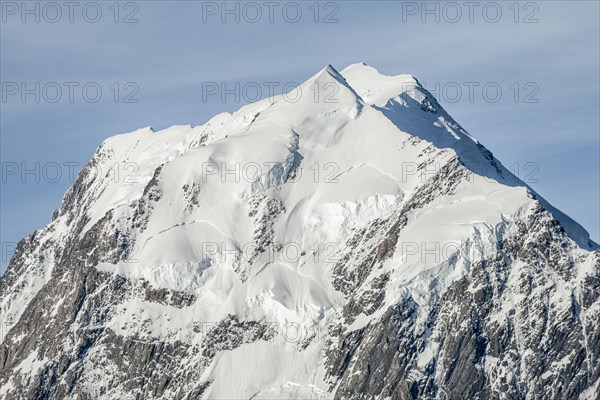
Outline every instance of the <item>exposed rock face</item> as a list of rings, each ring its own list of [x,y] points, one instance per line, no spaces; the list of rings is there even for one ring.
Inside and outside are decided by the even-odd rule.
[[[449,398],[537,398],[578,398],[583,390],[599,380],[599,368],[597,308],[588,308],[587,294],[598,281],[598,251],[589,257],[588,262],[594,262],[594,274],[586,277],[587,282],[578,280],[573,274],[576,263],[565,251],[569,244],[560,228],[548,213],[540,208],[524,221],[508,228],[491,256],[474,264],[469,274],[452,284],[440,299],[433,303],[422,324],[417,324],[419,310],[410,297],[388,309],[378,322],[361,331],[341,336],[332,361],[333,373],[339,380],[337,398],[370,398],[379,396],[403,399],[434,398],[441,393]],[[339,359],[354,361],[341,368]]]
[[[107,139],[84,169],[47,226],[21,241],[0,284],[0,398],[7,399],[441,399],[600,399],[600,252],[585,231],[512,175],[488,150],[466,133],[410,75],[388,77],[363,64],[348,67],[340,74],[329,66],[303,85],[305,95],[294,103],[281,98],[249,105],[233,114],[222,114],[200,127],[177,126],[157,133],[146,129]],[[313,99],[314,88],[336,88],[334,102]]]

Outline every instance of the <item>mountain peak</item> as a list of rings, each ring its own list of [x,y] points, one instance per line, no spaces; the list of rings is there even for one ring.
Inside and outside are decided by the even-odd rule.
[[[318,72],[311,78],[308,81],[327,80],[333,79],[347,86],[348,85],[344,76],[336,69],[330,64],[328,64]]]
[[[83,169],[49,225],[20,242],[0,285],[0,310],[5,318],[0,329],[0,398],[16,398],[148,398],[293,398],[312,399],[410,397],[416,393],[427,398],[491,398],[501,389],[510,398],[556,398],[555,382],[562,382],[561,392],[576,398],[596,385],[592,380],[600,353],[597,343],[600,299],[593,289],[600,285],[600,253],[576,244],[587,236],[573,234],[552,209],[461,128],[410,75],[387,76],[360,62],[339,72],[329,64],[301,86],[304,96],[252,103],[231,114],[221,113],[202,126],[174,126],[150,135],[148,128],[106,140]]]
[[[364,62],[356,62],[358,63],[353,63],[349,65],[342,70],[342,73],[347,71],[356,69],[363,70],[371,69],[377,71],[378,73],[377,69],[371,66]]]
[[[356,116],[360,115],[360,111],[364,105],[364,101],[354,88],[348,82],[342,74],[329,63],[322,69],[303,84],[309,91],[313,91],[319,100],[323,100],[320,106],[334,107],[346,105],[356,108],[357,112]],[[319,91],[317,95],[314,91]],[[311,101],[315,99],[314,96]]]
[[[382,106],[391,98],[399,95],[407,91],[420,86],[417,80],[411,74],[402,74],[394,76],[390,76],[382,74],[375,68],[364,63],[354,63],[342,70],[341,74],[345,77],[347,81],[367,103]]]

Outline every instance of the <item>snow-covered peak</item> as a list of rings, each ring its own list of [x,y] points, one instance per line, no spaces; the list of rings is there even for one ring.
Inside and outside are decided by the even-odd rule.
[[[170,163],[200,146],[204,162],[224,162],[232,158],[247,163],[255,161],[281,163],[279,173],[289,173],[298,161],[334,165],[340,174],[356,175],[367,166],[380,172],[376,174],[398,180],[397,189],[378,194],[396,194],[414,191],[421,181],[406,175],[406,164],[421,162],[421,154],[403,151],[400,164],[395,148],[402,147],[402,142],[412,137],[430,144],[450,158],[457,157],[475,175],[483,176],[508,187],[519,186],[533,192],[495,159],[490,152],[454,121],[412,75],[387,76],[364,63],[355,63],[338,72],[331,64],[325,67],[301,85],[298,94],[263,100],[245,106],[233,113],[220,113],[203,125],[195,127],[187,125],[175,126],[156,132],[146,128],[109,138],[100,147],[90,171],[88,192],[96,194],[89,198],[67,196],[63,208],[74,209],[73,200],[82,203],[80,212],[88,218],[87,229],[112,209],[123,207],[141,197],[159,166]],[[550,206],[548,202],[535,195],[564,224],[565,228],[581,246],[588,247],[589,237],[582,227]],[[262,171],[264,183],[239,184],[235,191],[242,198],[274,183],[282,184],[285,175],[272,175],[275,171]],[[317,197],[344,199],[341,193],[347,193],[345,200],[358,201],[357,189],[334,186],[337,191],[329,193],[332,185],[323,185],[320,189],[313,184],[308,190],[314,190]],[[246,142],[246,149],[258,148],[243,157],[237,155],[241,141]],[[271,144],[267,147],[256,144],[261,142]],[[368,185],[370,191],[378,190]]]
[[[389,76],[382,74],[376,69],[364,63],[356,63],[349,66],[342,70],[342,74],[358,94],[369,104],[383,106],[392,98],[400,95],[405,92],[413,90],[415,87],[420,86],[418,82],[412,75],[404,74],[393,76]]]
[[[345,78],[330,64],[328,64],[318,72],[312,77],[308,81],[313,81],[318,79],[320,77],[326,75],[334,77],[334,78],[340,82],[345,82]]]
[[[532,375],[543,373],[531,398],[550,398],[547,380],[573,353],[580,361],[597,334],[582,326],[585,319],[596,322],[600,303],[592,292],[600,263],[585,230],[549,205],[502,165],[482,144],[469,135],[411,75],[387,76],[361,62],[341,71],[328,65],[289,94],[243,106],[235,112],[219,114],[201,126],[178,125],[156,132],[149,127],[107,139],[78,177],[51,224],[22,241],[0,285],[0,310],[12,316],[6,327],[10,333],[0,347],[0,397],[17,398],[26,386],[30,397],[63,398],[65,393],[87,398],[347,398],[412,397],[413,389],[430,397],[475,398],[470,387],[518,382],[513,387],[529,387]],[[574,393],[591,384],[574,378],[590,376],[593,358],[588,367],[563,369]],[[559,341],[545,365],[532,365],[549,347],[539,349],[540,338],[554,330]],[[287,341],[275,327],[291,326],[307,333],[300,341]],[[504,359],[494,348],[508,345]],[[464,382],[481,374],[481,383]],[[536,322],[522,318],[528,312]],[[199,325],[213,323],[208,331]],[[525,397],[517,390],[511,397]]]
[[[307,88],[312,94],[309,98],[316,103],[337,103],[346,101],[355,102],[361,106],[365,103],[355,89],[347,81],[346,77],[336,70],[332,65],[329,64],[301,85],[302,88]]]

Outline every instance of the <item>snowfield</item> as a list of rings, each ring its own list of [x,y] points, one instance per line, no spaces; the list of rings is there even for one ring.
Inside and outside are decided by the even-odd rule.
[[[0,283],[0,306],[5,316],[0,351],[0,397],[8,399],[43,398],[94,399],[394,399],[433,398],[600,399],[600,252],[585,230],[506,169],[484,146],[462,128],[411,75],[386,76],[360,62],[339,71],[328,65],[300,86],[297,102],[283,95],[245,106],[236,112],[219,114],[202,126],[174,126],[155,133],[150,127],[111,137],[102,144],[68,193],[49,225],[23,240]]]

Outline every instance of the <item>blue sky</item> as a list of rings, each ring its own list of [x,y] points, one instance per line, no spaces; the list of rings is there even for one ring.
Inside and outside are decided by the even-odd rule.
[[[222,2],[176,1],[121,2],[116,9],[113,2],[78,3],[71,16],[63,5],[58,11],[33,0],[26,3],[32,13],[23,12],[23,3],[3,1],[0,31],[0,76],[2,91],[0,127],[2,170],[0,233],[3,271],[13,243],[47,223],[71,183],[66,162],[80,170],[105,137],[147,126],[159,129],[175,124],[201,124],[218,112],[235,110],[245,103],[229,96],[224,104],[217,95],[203,101],[202,82],[227,83],[301,82],[329,63],[339,69],[361,60],[387,74],[412,73],[433,92],[450,114],[508,167],[512,168],[550,202],[584,226],[598,243],[600,236],[600,124],[599,120],[600,12],[598,1],[551,1],[529,2],[479,2],[471,11],[459,1],[454,8],[432,1],[422,10],[423,2],[365,1],[276,3],[271,20],[264,2],[254,2],[263,14],[255,23],[256,10],[242,3],[228,2],[229,10],[238,7],[239,23],[234,13],[222,16]],[[35,169],[39,162],[39,183],[34,175],[10,175],[11,168]],[[35,92],[38,81],[40,99],[37,103],[33,92],[21,98],[22,84]],[[503,95],[494,103],[494,89],[500,87]],[[72,102],[67,98],[69,81],[74,88]],[[98,101],[92,102],[97,86],[103,91]],[[60,179],[56,179],[56,165],[60,166]],[[296,18],[297,4],[303,13]],[[463,96],[456,100],[458,86]],[[57,98],[56,85],[63,89]]]

